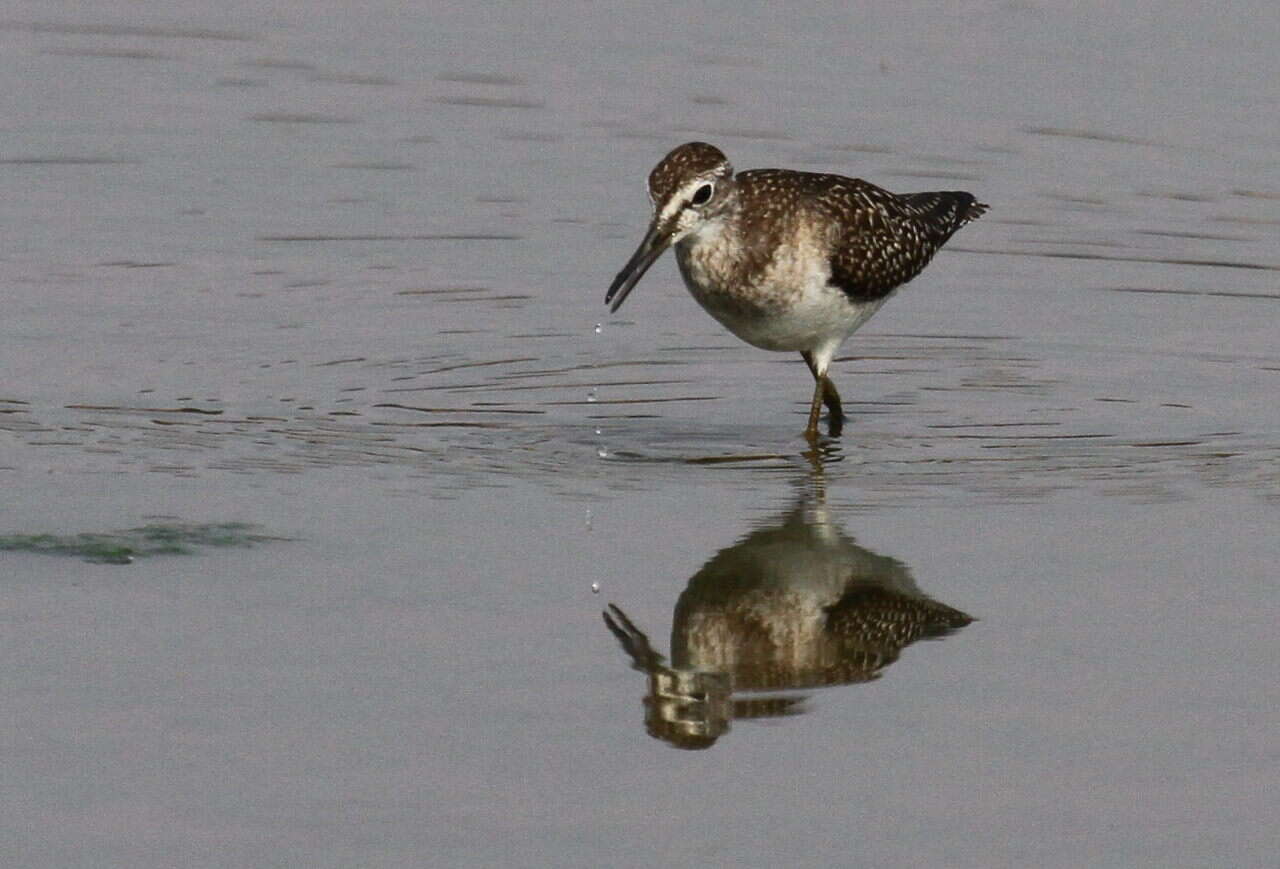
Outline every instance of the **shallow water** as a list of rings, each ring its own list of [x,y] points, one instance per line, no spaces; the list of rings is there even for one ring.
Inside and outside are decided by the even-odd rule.
[[[728,7],[405,9],[385,4],[60,5],[0,19],[4,96],[0,351],[0,538],[249,523],[254,545],[101,564],[35,551],[0,552],[6,774],[0,788],[0,857],[11,866],[687,865],[1265,866],[1275,854],[1276,571],[1280,490],[1280,189],[1277,20],[1267,5],[1235,2],[1205,13],[1195,4],[817,6],[808,18]],[[643,176],[670,146],[695,137],[719,143],[739,168],[779,165],[858,174],[896,190],[963,187],[993,206],[845,346],[832,371],[853,416],[842,438],[811,449],[800,436],[812,381],[800,360],[742,346],[695,307],[665,259],[612,318],[603,291],[644,231]],[[941,605],[976,619],[935,640],[913,615]],[[672,734],[697,732],[700,751],[677,751]]]

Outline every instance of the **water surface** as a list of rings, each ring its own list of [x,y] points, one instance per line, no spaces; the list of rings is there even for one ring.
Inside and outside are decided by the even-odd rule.
[[[245,523],[255,544],[100,563],[25,547],[0,554],[5,709],[0,856],[11,866],[318,866],[615,865],[1266,866],[1276,853],[1275,640],[1280,484],[1280,177],[1275,14],[1243,0],[1206,12],[1197,4],[815,6],[808,15],[730,7],[406,7],[394,4],[48,5],[0,16],[5,126],[0,132],[0,276],[7,304],[0,331],[0,537],[12,540]],[[695,307],[669,260],[658,264],[616,318],[603,306],[603,292],[645,228],[644,175],[676,143],[715,141],[739,167],[786,166],[859,175],[896,190],[969,189],[993,207],[846,345],[832,372],[854,417],[841,439],[812,448],[800,437],[811,387],[801,360],[742,346]]]

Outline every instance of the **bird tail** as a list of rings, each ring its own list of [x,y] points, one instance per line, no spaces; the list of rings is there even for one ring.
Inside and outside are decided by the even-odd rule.
[[[988,208],[987,204],[978,202],[972,194],[962,191],[937,191],[932,192],[908,194],[900,199],[916,217],[942,234],[944,239],[968,222],[981,216]]]
[[[979,202],[970,194],[965,193],[960,196],[967,197],[968,202],[961,207],[961,217],[966,222],[975,220],[985,214],[989,206],[985,203]]]

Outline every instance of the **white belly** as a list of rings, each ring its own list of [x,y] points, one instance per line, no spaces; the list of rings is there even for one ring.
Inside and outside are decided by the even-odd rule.
[[[799,233],[788,248],[789,255],[775,257],[762,272],[750,277],[735,266],[743,252],[733,244],[724,244],[715,225],[676,245],[677,258],[686,287],[700,305],[738,338],[754,346],[772,351],[813,351],[823,348],[831,352],[880,308],[888,297],[868,302],[855,302],[843,291],[829,284],[830,272],[825,254],[807,235]]]
[[[703,307],[736,336],[754,346],[771,351],[797,351],[812,350],[832,342],[837,346],[871,317],[888,298],[866,303],[851,302],[841,289],[826,286],[805,293],[789,306],[768,311],[765,315],[741,315],[731,311],[716,310],[704,303]]]
[[[766,283],[744,290],[736,287],[728,291],[699,283],[690,269],[682,269],[688,290],[703,308],[738,338],[756,347],[776,351],[804,351],[830,344],[837,345],[869,319],[889,297],[867,302],[854,302],[841,290],[828,284],[825,275],[811,275],[802,285]]]

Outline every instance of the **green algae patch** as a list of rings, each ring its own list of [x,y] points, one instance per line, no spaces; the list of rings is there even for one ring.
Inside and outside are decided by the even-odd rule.
[[[121,531],[67,535],[14,535],[0,536],[0,552],[23,552],[78,557],[93,563],[128,564],[139,558],[160,555],[193,555],[204,547],[228,547],[247,548],[259,543],[291,539],[263,534],[259,527],[246,523],[191,524],[183,523],[156,523]]]

